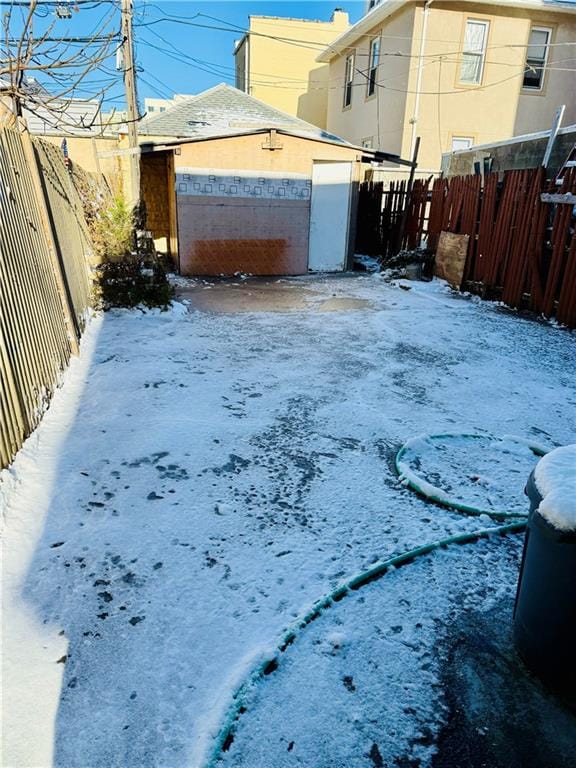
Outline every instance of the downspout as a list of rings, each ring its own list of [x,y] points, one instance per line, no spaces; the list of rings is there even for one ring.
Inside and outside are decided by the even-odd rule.
[[[429,8],[434,0],[425,0],[424,6],[423,17],[422,30],[420,42],[419,59],[414,110],[413,116],[411,119],[412,128],[410,154],[409,156],[412,157],[414,153],[417,130],[417,122],[419,118],[420,99],[425,46],[426,40],[428,22]]]
[[[245,92],[250,95],[251,91],[250,82],[250,36],[247,32],[245,40],[246,49],[245,56]]]

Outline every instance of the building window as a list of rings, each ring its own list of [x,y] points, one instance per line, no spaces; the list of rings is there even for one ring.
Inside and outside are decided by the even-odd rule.
[[[377,75],[379,63],[380,47],[381,42],[379,37],[373,39],[370,44],[369,67],[367,89],[367,95],[370,96],[374,94],[377,86]]]
[[[452,141],[451,150],[454,151],[469,149],[473,144],[473,137],[453,136]]]
[[[471,84],[480,84],[482,79],[489,25],[489,22],[472,19],[468,19],[466,25],[462,56],[460,75],[460,82]]]
[[[153,112],[155,111],[155,107],[153,106],[149,106],[148,108],[148,112]]]
[[[353,53],[346,58],[345,71],[344,96],[343,106],[346,107],[351,106],[354,72],[354,65],[355,57]]]
[[[526,66],[524,71],[523,88],[536,90],[540,90],[542,86],[551,35],[551,29],[533,27],[530,32],[529,43],[527,50]]]
[[[364,148],[372,149],[373,147],[373,137],[366,137],[361,140],[361,146]]]
[[[166,108],[161,106],[159,109],[160,112],[165,112],[166,110]]]

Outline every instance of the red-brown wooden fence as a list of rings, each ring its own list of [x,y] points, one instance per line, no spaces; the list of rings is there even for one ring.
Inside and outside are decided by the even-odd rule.
[[[406,182],[392,182],[387,191],[381,182],[360,184],[359,211],[356,248],[358,252],[381,257],[383,261],[403,249],[415,249],[425,237],[427,249],[435,253],[441,231],[469,235],[468,253],[461,288],[491,299],[499,299],[513,308],[527,308],[546,317],[555,317],[568,327],[576,327],[576,209],[572,204],[545,202],[541,197],[543,193],[576,194],[576,168],[566,169],[560,186],[545,178],[544,168],[489,173],[485,178],[475,175],[434,180],[416,180],[409,196]],[[405,227],[402,232],[402,217],[406,207]]]
[[[455,177],[451,179],[437,179],[434,183],[431,198],[428,226],[428,247],[434,251],[441,231],[468,234],[470,238],[462,287],[486,298],[498,298],[513,308],[528,308],[547,317],[555,316],[560,322],[570,327],[576,327],[576,239],[574,205],[543,202],[542,193],[576,194],[576,169],[567,169],[560,187],[545,178],[544,168],[506,171],[501,180],[497,173],[487,175],[482,189],[480,176]]]

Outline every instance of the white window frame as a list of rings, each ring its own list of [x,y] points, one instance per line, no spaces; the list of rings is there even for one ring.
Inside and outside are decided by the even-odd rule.
[[[353,52],[347,56],[345,60],[345,74],[344,83],[343,106],[344,109],[350,107],[352,103],[353,86],[355,63],[355,52]]]
[[[472,17],[466,19],[464,27],[464,36],[462,46],[462,59],[460,64],[459,83],[472,86],[482,84],[484,74],[487,44],[490,27],[490,21]],[[465,47],[466,45],[466,31],[469,24],[473,24],[483,26],[485,30],[483,40],[483,46],[481,51],[467,51]],[[464,64],[464,59],[466,55],[479,57],[481,62],[477,80],[463,80],[462,71]]]
[[[369,51],[369,59],[368,76],[366,94],[367,97],[371,97],[375,94],[377,86],[377,75],[380,62],[381,41],[381,37],[377,36],[370,40]],[[374,57],[374,49],[377,44],[377,53]]]
[[[362,148],[373,149],[373,137],[371,136],[369,137],[363,138],[361,141],[361,146]]]
[[[545,55],[542,63],[540,84],[537,86],[526,85],[522,81],[522,90],[529,92],[540,92],[543,88],[547,69],[549,54],[550,42],[552,38],[553,29],[549,27],[539,26],[531,26],[528,41],[526,52],[525,68],[523,77],[525,76],[528,64],[528,57],[530,46],[530,37],[532,32],[535,31],[546,32],[548,36],[545,45]]]
[[[465,151],[474,145],[474,138],[470,136],[456,135],[452,135],[451,140],[451,152],[458,151]],[[461,147],[458,149],[454,147],[454,141],[465,141],[469,142],[468,147]]]

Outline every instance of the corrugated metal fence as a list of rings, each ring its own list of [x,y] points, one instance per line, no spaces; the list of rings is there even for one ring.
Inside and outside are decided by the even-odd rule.
[[[0,129],[0,468],[8,465],[26,438],[39,423],[71,355],[76,352],[89,307],[91,284],[89,264],[90,242],[78,194],[67,178],[68,172],[58,148],[44,141],[10,129]]]

